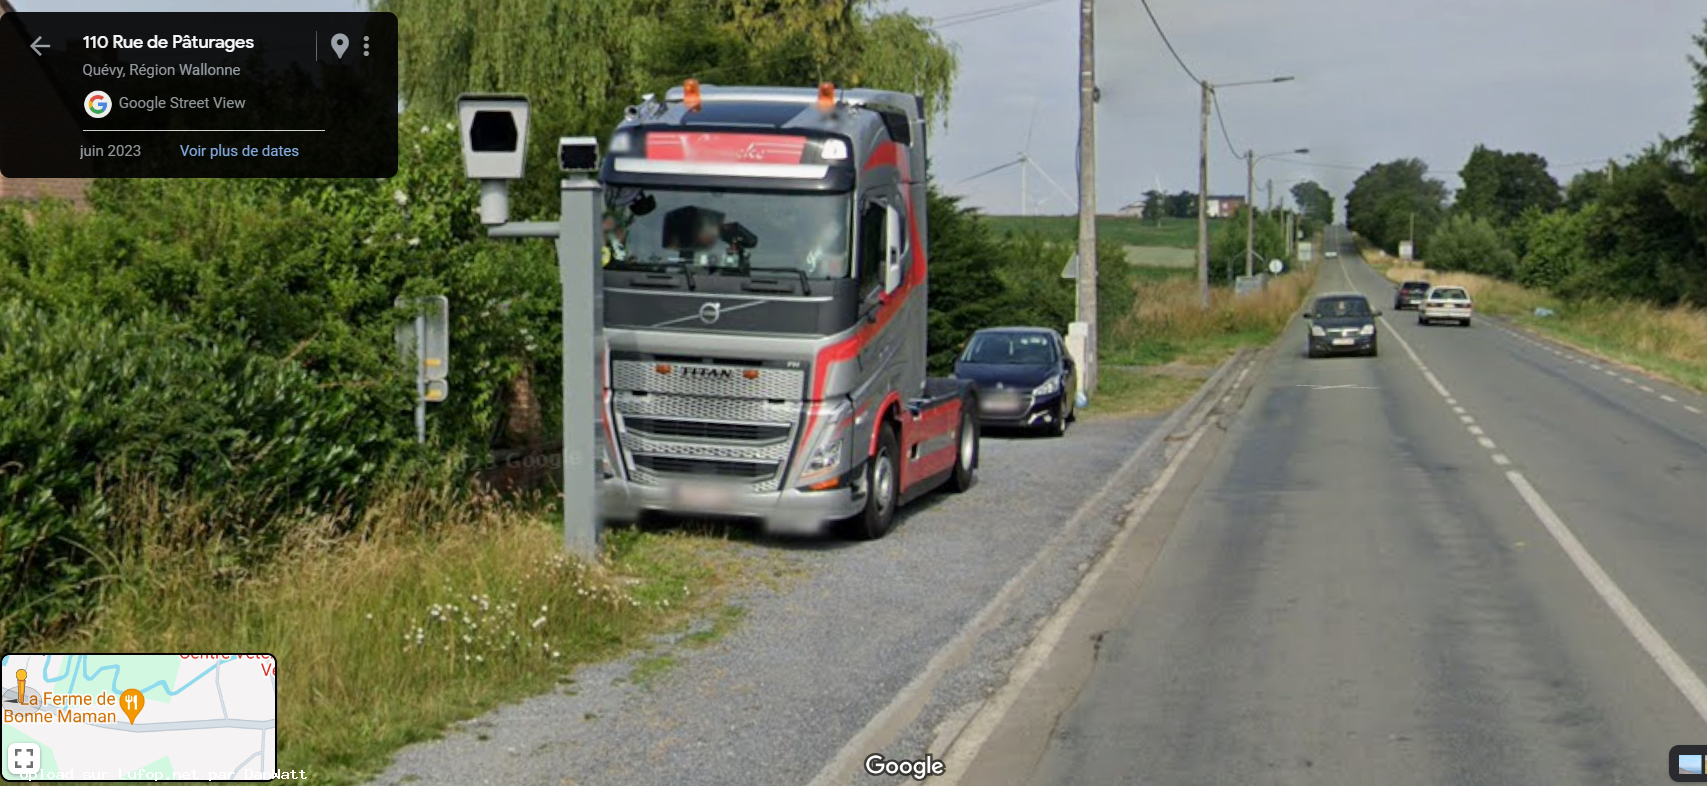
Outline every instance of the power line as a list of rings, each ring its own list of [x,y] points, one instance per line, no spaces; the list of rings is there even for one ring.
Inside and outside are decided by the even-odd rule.
[[[1271,160],[1273,160],[1305,167],[1311,167],[1346,170],[1351,171],[1365,171],[1367,167],[1354,165],[1315,161],[1284,158],[1276,158]]]
[[[929,29],[936,30],[961,24],[986,20],[1059,2],[1061,0],[1029,0],[1029,1],[959,13],[932,19]]]
[[[1192,70],[1188,67],[1172,44],[1150,7],[1147,0],[1141,0],[1144,9],[1165,46],[1184,72],[1195,84],[1201,84],[1203,80],[1199,79]]]
[[[1218,95],[1213,91],[1211,91],[1211,99],[1215,115],[1221,130],[1224,139],[1230,151],[1234,157],[1243,157],[1231,140],[1223,115],[1218,102]]]

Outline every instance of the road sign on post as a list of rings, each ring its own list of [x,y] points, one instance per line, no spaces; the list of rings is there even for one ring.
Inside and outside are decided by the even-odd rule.
[[[1061,276],[1064,279],[1077,279],[1079,268],[1079,256],[1076,252],[1071,257],[1063,269]]]
[[[449,344],[450,323],[448,298],[444,296],[431,296],[417,299],[400,298],[396,300],[397,307],[414,312],[414,317],[398,325],[396,336],[400,354],[415,365],[417,396],[415,416],[418,442],[425,443],[425,425],[426,403],[442,403],[448,396]]]
[[[1274,275],[1279,275],[1285,270],[1285,266],[1281,259],[1271,259],[1268,266],[1269,272]]]

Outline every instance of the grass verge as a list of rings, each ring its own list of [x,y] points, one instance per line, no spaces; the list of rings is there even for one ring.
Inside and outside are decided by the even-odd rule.
[[[402,746],[437,737],[446,726],[506,702],[552,690],[579,664],[611,657],[721,605],[725,591],[754,563],[727,540],[626,530],[609,532],[605,557],[592,564],[565,555],[560,528],[537,509],[488,497],[468,498],[430,489],[406,489],[386,496],[351,535],[334,537],[307,521],[301,538],[272,562],[235,579],[211,577],[206,567],[219,561],[220,545],[177,538],[197,515],[193,505],[130,494],[126,520],[151,535],[123,561],[98,618],[67,639],[41,642],[38,651],[145,652],[268,652],[277,657],[279,769],[301,769],[318,783],[355,784],[382,768]],[[636,679],[655,675],[669,663],[641,663]]]
[[[1266,346],[1274,341],[1287,326],[1316,281],[1316,266],[1309,266],[1272,280],[1265,291],[1241,298],[1224,288],[1212,289],[1210,308],[1203,309],[1195,277],[1173,275],[1140,277],[1136,284],[1137,307],[1127,319],[1108,326],[1097,395],[1083,415],[1088,418],[1161,414],[1186,403],[1215,368],[1242,348]]]
[[[1381,268],[1388,278],[1397,281],[1416,279],[1461,286],[1471,293],[1478,311],[1501,316],[1544,335],[1610,361],[1622,364],[1703,392],[1707,392],[1707,310],[1687,307],[1661,308],[1644,303],[1608,300],[1571,302],[1506,281],[1476,275],[1438,272],[1421,267],[1392,264]],[[1536,308],[1551,309],[1552,316],[1535,316]]]
[[[1191,398],[1204,383],[1204,376],[1155,373],[1128,367],[1105,367],[1100,370],[1097,399],[1078,416],[1083,420],[1095,420],[1117,417],[1145,417],[1163,414],[1181,406]]]

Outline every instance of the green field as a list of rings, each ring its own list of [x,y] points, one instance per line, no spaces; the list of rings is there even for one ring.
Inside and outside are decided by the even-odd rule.
[[[1103,215],[1097,218],[1097,231],[1099,240],[1109,240],[1132,246],[1167,247],[1186,249],[1196,247],[1198,239],[1196,219],[1162,219],[1159,224],[1133,217]],[[990,215],[985,218],[996,230],[1005,234],[1037,233],[1050,240],[1071,242],[1077,239],[1078,221],[1077,216],[1030,216]],[[1224,219],[1210,219],[1208,223],[1212,234]]]

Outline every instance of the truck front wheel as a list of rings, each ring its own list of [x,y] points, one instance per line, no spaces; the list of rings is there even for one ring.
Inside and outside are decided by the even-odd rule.
[[[963,411],[960,427],[957,437],[957,455],[952,477],[949,482],[950,491],[961,493],[970,490],[976,481],[975,470],[977,464],[980,433],[977,421],[970,413]]]
[[[884,537],[891,528],[899,495],[898,486],[899,475],[898,470],[899,443],[894,424],[881,425],[876,453],[868,459],[865,475],[866,502],[863,512],[847,523],[848,534],[858,540],[875,540]]]

